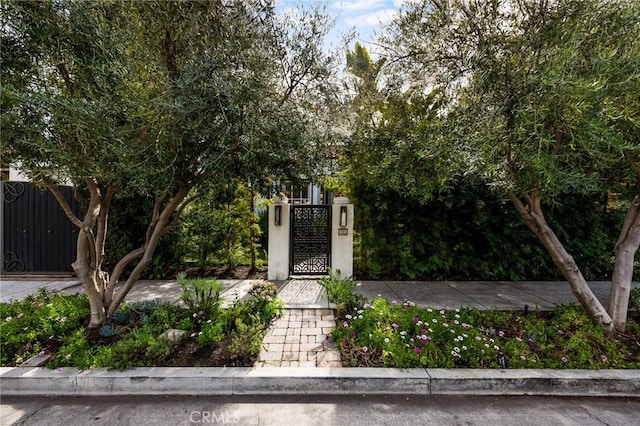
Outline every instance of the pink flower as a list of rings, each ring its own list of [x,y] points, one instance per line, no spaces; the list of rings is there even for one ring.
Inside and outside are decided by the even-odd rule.
[[[421,351],[422,350],[418,347],[416,346],[415,345],[414,350],[416,353],[420,353]]]
[[[568,358],[563,356],[561,359],[562,362],[564,363],[568,362]]]
[[[366,353],[368,351],[368,347],[367,346],[363,346],[362,349],[362,351]]]
[[[417,317],[414,317],[413,320],[414,323],[416,323],[420,321],[421,320]]]
[[[605,355],[601,355],[602,362],[603,361],[607,361],[608,359],[609,358]]]

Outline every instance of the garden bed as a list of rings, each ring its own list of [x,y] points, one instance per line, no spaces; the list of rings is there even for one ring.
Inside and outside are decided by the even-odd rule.
[[[271,320],[279,314],[284,305],[276,297],[276,287],[270,283],[255,284],[245,300],[225,309],[220,308],[219,292],[221,288],[215,280],[182,280],[184,308],[175,304],[152,301],[124,303],[114,313],[109,322],[99,329],[87,330],[89,314],[88,299],[83,295],[63,295],[43,289],[22,301],[0,304],[1,366],[19,366],[36,356],[40,360],[39,364],[49,368],[76,367],[82,369],[104,367],[121,369],[148,366],[252,366],[258,356],[266,329]],[[168,330],[183,330],[182,338],[167,338],[162,335]]]
[[[388,301],[382,297],[370,302],[354,292],[356,285],[354,280],[332,273],[318,282],[327,289],[329,299],[337,306],[338,322],[331,336],[340,348],[344,367],[445,368],[499,368],[640,369],[640,325],[636,319],[629,318],[625,332],[611,335],[590,320],[582,307],[574,305],[563,305],[552,312],[506,312],[444,307],[420,308],[410,301]]]

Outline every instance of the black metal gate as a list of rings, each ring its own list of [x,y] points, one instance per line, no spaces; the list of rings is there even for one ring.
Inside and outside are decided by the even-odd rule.
[[[331,265],[331,205],[291,205],[291,248],[290,271],[291,275],[323,275],[327,273]]]
[[[76,254],[77,229],[66,216],[59,204],[48,190],[43,190],[27,182],[2,182],[2,273],[27,273],[72,272],[71,263],[75,260]],[[72,189],[68,187],[60,187],[61,192],[76,214],[81,214],[80,206],[73,196]]]

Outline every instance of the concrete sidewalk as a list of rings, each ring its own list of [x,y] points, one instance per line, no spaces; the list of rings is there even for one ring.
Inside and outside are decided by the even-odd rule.
[[[520,282],[456,281],[427,282],[423,281],[361,281],[356,291],[371,300],[380,297],[400,302],[409,300],[423,307],[430,306],[469,307],[479,309],[522,310],[526,304],[532,310],[551,310],[562,303],[578,303],[567,282],[533,281]],[[279,297],[284,300],[288,309],[325,309],[330,307],[324,291],[313,279],[275,281],[279,291]],[[77,280],[9,280],[4,276],[0,282],[0,300],[4,302],[13,299],[22,299],[42,286],[68,294],[82,291]],[[161,301],[178,302],[182,290],[175,280],[140,280],[127,296],[126,301],[150,300],[155,299]],[[243,298],[254,283],[260,280],[219,280],[224,289],[221,295],[226,304]],[[606,305],[609,293],[610,282],[595,281],[588,284],[600,301]],[[633,282],[632,288],[640,287],[640,282]]]

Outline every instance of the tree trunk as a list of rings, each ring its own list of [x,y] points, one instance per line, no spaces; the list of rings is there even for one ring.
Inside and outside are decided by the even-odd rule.
[[[612,317],[615,329],[620,332],[624,331],[626,324],[631,283],[633,277],[635,253],[640,245],[640,193],[633,200],[627,212],[621,233],[614,250],[615,256],[615,261],[612,279],[609,303],[609,311]]]
[[[251,275],[255,272],[256,268],[256,246],[255,242],[256,238],[256,234],[254,226],[256,224],[255,217],[255,192],[252,188],[250,191],[251,200],[250,201],[250,266],[249,275]]]
[[[113,299],[106,308],[107,312],[107,317],[111,316],[139,278],[142,272],[151,262],[156,248],[161,238],[172,228],[176,225],[184,208],[193,198],[184,201],[191,187],[186,182],[180,182],[179,187],[172,199],[168,202],[159,214],[161,201],[166,197],[164,195],[157,200],[154,209],[154,213],[147,231],[146,241],[144,246],[130,253],[118,263],[110,280],[108,286],[113,295]],[[117,293],[112,293],[119,276],[115,274],[115,270],[121,265],[120,274],[125,265],[139,256],[142,256],[138,262],[122,287]],[[124,264],[123,260],[129,256],[131,256]],[[174,216],[173,220],[170,219]]]
[[[602,325],[609,332],[614,331],[612,318],[601,303],[593,293],[589,287],[573,257],[569,254],[546,221],[542,210],[540,196],[535,191],[530,194],[524,194],[525,203],[511,191],[507,194],[516,207],[527,227],[534,232],[552,257],[553,261],[570,285],[573,293],[595,323]]]

